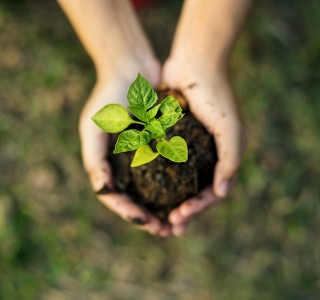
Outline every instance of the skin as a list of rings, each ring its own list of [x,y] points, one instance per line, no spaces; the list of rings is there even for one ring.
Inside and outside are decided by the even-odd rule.
[[[92,121],[91,117],[106,104],[117,103],[126,106],[126,92],[139,71],[156,88],[162,81],[172,88],[180,89],[187,99],[192,112],[214,137],[218,150],[218,162],[215,169],[213,186],[204,190],[197,196],[188,200],[170,213],[168,223],[162,223],[154,216],[131,201],[129,195],[112,192],[108,194],[97,194],[98,200],[125,220],[135,224],[137,228],[165,238],[171,234],[179,236],[184,233],[191,218],[228,194],[240,165],[245,146],[243,128],[240,120],[234,95],[227,76],[227,65],[229,54],[238,32],[249,8],[250,0],[185,0],[170,55],[162,68],[157,60],[128,0],[76,0],[57,0],[68,17],[83,44],[94,63],[97,73],[97,81],[80,117],[79,129],[81,140],[83,163],[94,191],[100,191],[105,185],[112,190],[113,186],[112,172],[109,163],[106,159],[107,151],[108,135],[100,130]]]
[[[172,211],[169,217],[170,222],[175,225],[172,234],[179,235],[183,234],[191,218],[222,198],[227,196],[235,180],[245,149],[245,134],[238,112],[236,99],[228,79],[228,60],[235,40],[250,6],[251,0],[186,0],[179,21],[170,55],[163,68],[163,80],[169,87],[178,89],[185,95],[192,113],[207,129],[214,137],[218,153],[218,162],[214,171],[214,181],[212,187],[206,189],[200,193],[201,201],[196,197],[188,200]]]

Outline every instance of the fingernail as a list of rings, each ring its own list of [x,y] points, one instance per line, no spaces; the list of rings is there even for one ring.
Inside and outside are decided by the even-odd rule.
[[[220,183],[218,187],[218,191],[219,195],[217,196],[223,197],[227,196],[227,195],[229,191],[229,182],[225,180],[221,182]]]

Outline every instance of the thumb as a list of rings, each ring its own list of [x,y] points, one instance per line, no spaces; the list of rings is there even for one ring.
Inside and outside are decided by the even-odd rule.
[[[243,128],[240,122],[236,124],[229,124],[226,126],[228,130],[223,130],[223,128],[220,128],[221,135],[216,133],[215,138],[217,147],[218,157],[218,162],[215,167],[213,188],[214,194],[221,198],[226,197],[230,190],[235,180],[236,174],[238,173],[245,148],[245,137]]]
[[[109,138],[107,134],[98,129],[92,121],[90,119],[80,122],[80,131],[82,154],[82,158],[84,167],[89,176],[90,182],[95,192],[100,191],[104,186],[110,189],[114,188],[113,184],[111,167],[108,161],[106,160],[108,147],[108,142]]]

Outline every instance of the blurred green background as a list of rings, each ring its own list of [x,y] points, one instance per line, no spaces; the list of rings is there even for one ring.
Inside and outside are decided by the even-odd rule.
[[[0,0],[0,299],[44,299],[48,300],[81,299],[184,299],[220,299],[224,300],[277,299],[320,299],[320,100],[320,2],[316,0],[302,1],[256,1],[237,45],[230,65],[235,89],[239,97],[248,132],[249,146],[237,184],[228,200],[208,211],[192,223],[185,237],[164,240],[139,232],[105,209],[94,197],[81,164],[77,124],[79,113],[94,83],[95,77],[93,66],[65,17],[54,1],[21,1]],[[142,21],[153,42],[156,51],[163,60],[167,55],[182,1],[169,1],[141,12]]]

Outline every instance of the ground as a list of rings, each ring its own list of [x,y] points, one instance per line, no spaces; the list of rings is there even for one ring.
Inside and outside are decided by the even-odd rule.
[[[237,183],[228,200],[206,212],[194,221],[184,237],[164,240],[139,232],[104,208],[94,197],[81,164],[77,124],[79,113],[95,80],[92,64],[56,3],[49,1],[0,0],[0,241],[0,299],[44,299],[48,300],[93,299],[160,299],[238,300],[263,299],[320,299],[320,193],[319,189],[320,175],[320,91],[319,87],[320,73],[320,5],[318,1],[256,1],[247,23],[237,44],[230,65],[233,82],[248,131],[249,146]],[[161,60],[167,56],[181,1],[168,1],[140,14]]]

